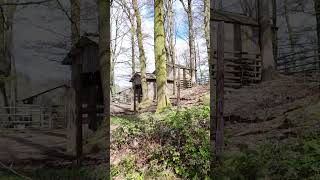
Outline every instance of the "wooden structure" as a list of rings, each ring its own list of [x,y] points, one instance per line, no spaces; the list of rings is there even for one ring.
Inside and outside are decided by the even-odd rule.
[[[97,130],[98,126],[102,121],[103,117],[102,113],[104,108],[103,103],[103,97],[101,80],[100,76],[99,53],[99,48],[98,44],[94,41],[86,37],[81,37],[79,41],[75,44],[67,55],[62,62],[63,65],[69,65],[71,68],[71,75],[72,87],[69,91],[73,91],[68,95],[73,97],[74,99],[70,98],[71,104],[74,104],[74,110],[67,110],[75,115],[70,115],[68,121],[70,121],[70,130],[73,134],[70,138],[76,140],[76,152],[78,160],[80,159],[82,152],[83,131],[83,127],[87,126],[93,131]],[[73,135],[77,136],[73,138]],[[72,130],[75,129],[75,132]]]
[[[172,97],[179,94],[181,88],[182,89],[191,88],[192,86],[190,72],[190,68],[186,67],[185,66],[176,64],[174,67],[170,64],[167,64],[167,94]],[[138,72],[133,75],[133,76],[130,80],[131,83],[132,81],[133,96],[134,110],[136,110],[136,104],[141,102],[142,98],[141,76],[142,75]],[[151,73],[147,73],[146,76],[148,88],[148,96],[150,100],[156,101],[157,99],[157,92],[156,77],[155,72]],[[173,69],[174,68],[176,68],[176,73],[174,76]],[[173,87],[175,86],[179,88],[177,88]],[[182,74],[182,78],[181,76],[180,74]],[[176,82],[176,84],[173,83]]]
[[[64,89],[64,90],[68,88],[69,88],[69,86],[65,84],[63,84],[58,86],[45,90],[40,92],[25,98],[23,98],[20,100],[18,100],[23,102],[23,104],[34,104],[37,98],[38,98],[44,95],[55,91],[59,89]]]
[[[64,114],[65,110],[64,106],[55,106],[47,107],[35,105],[22,105],[15,107],[0,107],[0,128],[15,128],[22,129],[26,128],[49,129],[53,128],[55,129],[65,127],[64,124],[60,124],[59,122],[64,122]],[[8,109],[10,113],[5,113]]]
[[[132,88],[128,88],[123,90],[122,90],[118,92],[113,95],[113,99],[112,102],[116,103],[120,103],[131,104],[131,103],[133,100],[133,90]]]
[[[91,130],[96,130],[102,119],[101,113],[103,113],[103,98],[101,82],[100,73],[99,59],[98,54],[99,51],[98,44],[92,40],[86,37],[81,37],[78,42],[71,50],[61,64],[71,66],[72,76],[72,88],[74,88],[76,92],[76,109],[79,109],[78,113],[79,120],[83,123],[88,123]]]
[[[217,3],[211,3],[210,12],[211,16],[210,31],[211,40],[210,63],[210,70],[211,82],[215,81],[216,93],[211,85],[210,95],[212,99],[215,94],[215,101],[211,100],[210,103],[210,107],[215,110],[210,112],[210,131],[211,157],[216,157],[219,161],[223,150],[224,142],[224,87],[227,85],[232,85],[236,82],[237,87],[241,87],[243,84],[243,80],[248,83],[261,81],[262,77],[267,79],[271,77],[275,67],[274,54],[274,50],[272,46],[271,29],[271,20],[269,16],[269,6],[271,1],[267,0],[256,0],[258,9],[256,20],[254,18],[234,13],[222,11],[222,0],[218,0]],[[259,32],[257,36],[251,38],[256,38],[259,46],[258,52],[244,52],[242,48],[242,34],[241,27],[246,26],[252,28],[258,28]],[[234,30],[234,49],[229,54],[225,49],[225,30],[224,28],[226,23],[233,24]],[[217,32],[215,32],[214,22],[218,22],[217,28]],[[215,52],[213,42],[217,43]],[[211,168],[211,173],[213,173],[213,168]],[[210,163],[214,162],[213,158]],[[213,143],[216,146],[213,148]],[[217,4],[216,8],[213,6]],[[215,39],[211,37],[217,37]],[[253,55],[253,57],[247,55]]]
[[[269,70],[275,67],[273,55],[272,40],[269,36],[271,33],[271,19],[269,16],[269,5],[270,1],[266,0],[257,0],[258,9],[257,12],[257,17],[250,17],[245,15],[219,10],[211,10],[211,22],[221,22],[224,24],[233,24],[233,49],[229,51],[224,50],[224,71],[225,87],[231,87],[238,88],[242,86],[260,82],[264,76],[267,76]],[[245,50],[243,42],[245,42],[243,31],[247,31],[247,34],[251,34],[250,41],[254,41],[256,43],[257,47],[250,46]],[[213,51],[213,57],[211,58],[217,59],[217,51]],[[258,33],[254,34],[253,30],[258,30]],[[215,65],[216,60],[212,61]],[[216,71],[216,65],[213,70]]]

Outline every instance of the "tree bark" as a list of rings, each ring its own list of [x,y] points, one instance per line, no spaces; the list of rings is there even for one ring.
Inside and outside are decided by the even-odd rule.
[[[74,45],[79,41],[80,37],[80,0],[70,0],[71,8],[71,39],[72,45]]]
[[[165,37],[164,28],[164,19],[163,0],[155,0],[154,9],[154,23],[155,53],[156,72],[157,94],[157,112],[160,112],[170,105],[169,99],[166,93],[167,76],[166,63]]]
[[[291,62],[286,62],[285,65],[285,72],[288,72],[292,69],[288,69],[288,63],[290,67],[293,67],[293,72],[295,68],[296,67],[294,67],[296,63],[295,62],[295,46],[293,36],[293,30],[290,21],[290,16],[288,6],[288,1],[286,0],[284,0],[284,12],[285,20],[287,27],[288,36],[290,45],[290,53],[292,54],[291,58]]]
[[[272,0],[273,8],[272,7],[273,14],[273,18],[272,16],[273,22],[273,46],[274,56],[275,64],[277,64],[278,54],[278,37],[277,20],[277,0]]]
[[[107,139],[106,142],[107,146],[106,151],[107,172],[109,175],[110,171],[110,64],[111,66],[110,57],[110,53],[111,55],[110,48],[111,37],[110,28],[110,7],[111,3],[110,0],[106,1],[107,0],[98,0],[99,27],[99,49],[100,65],[100,69],[102,84],[104,103],[105,110],[104,111],[106,126],[106,135]]]
[[[173,71],[173,95],[177,94],[176,93],[176,59],[176,54],[174,41],[175,35],[174,23],[174,19],[173,2],[174,4],[173,0],[168,0],[168,20],[169,30],[169,52],[172,65]]]
[[[187,5],[187,7],[183,0],[180,0],[186,13],[187,13],[188,19],[188,28],[189,46],[189,51],[190,69],[191,81],[194,86],[196,83],[196,75],[195,58],[195,42],[193,26],[193,17],[192,4],[192,0],[188,0]]]
[[[204,29],[206,44],[207,49],[208,65],[210,65],[211,64],[210,59],[210,0],[204,0]]]
[[[144,48],[143,44],[142,25],[140,11],[139,9],[137,0],[132,0],[132,2],[135,14],[136,20],[136,24],[137,24],[136,28],[136,32],[138,41],[139,53],[141,79],[142,93],[142,104],[148,101],[149,100],[148,93],[148,88],[146,76],[146,60]]]
[[[82,146],[76,142],[82,142],[82,140],[76,138],[80,138],[82,136],[76,135],[79,133],[83,131],[78,129],[80,122],[82,126],[82,123],[78,113],[80,110],[78,106],[77,105],[77,96],[78,91],[75,86],[75,83],[73,83],[71,88],[67,89],[68,98],[67,101],[69,101],[67,106],[68,110],[68,126],[69,130],[68,137],[67,152],[75,156],[81,158]],[[71,47],[75,46],[78,41],[79,41],[80,37],[80,0],[70,0],[71,10]],[[78,162],[81,163],[79,158]]]
[[[317,40],[318,48],[318,62],[320,59],[320,0],[314,0],[314,4],[316,15],[316,19],[317,23],[316,21],[317,34],[318,42]],[[318,64],[320,70],[320,61]]]
[[[5,26],[6,22],[5,21],[6,17],[6,13],[3,6],[2,8],[1,6],[0,11],[0,53],[0,76],[2,76],[5,78],[9,76],[10,74],[10,64],[7,60],[5,50],[6,52],[5,44],[6,40],[5,39]],[[4,106],[9,106],[9,99],[7,94],[6,85],[6,81],[0,81],[1,94],[2,94]],[[7,111],[8,115],[10,113],[9,108]],[[4,3],[4,0],[1,0],[0,3]]]
[[[262,76],[263,80],[268,80],[273,79],[275,71],[275,66],[273,54],[272,39],[272,33],[270,19],[270,14],[269,10],[270,6],[270,0],[259,0],[258,2],[259,12],[259,16],[260,32],[260,45],[263,64],[263,72]]]
[[[119,1],[126,15],[128,20],[129,20],[131,28],[130,26],[131,45],[131,75],[133,76],[136,72],[135,51],[135,45],[136,47],[135,40],[136,32],[135,21],[135,17],[131,10],[128,6],[126,1],[124,0],[120,0],[122,1]]]

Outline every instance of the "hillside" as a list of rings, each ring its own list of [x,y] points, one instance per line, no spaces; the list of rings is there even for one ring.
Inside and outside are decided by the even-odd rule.
[[[313,139],[309,142],[311,136],[319,137],[320,115],[319,83],[314,77],[303,78],[282,76],[275,80],[239,89],[226,89],[225,98],[225,150],[227,154],[226,164],[230,161],[244,161],[249,164],[232,164],[233,170],[227,169],[216,169],[223,176],[229,171],[235,171],[239,168],[249,169],[253,165],[258,167],[262,164],[256,164],[257,159],[271,166],[267,156],[278,156],[274,158],[282,157],[275,162],[277,166],[281,158],[295,164],[306,163],[299,158],[305,153],[305,149],[299,150],[291,147],[306,147],[310,144],[319,150],[320,143],[313,144]],[[156,177],[161,176],[174,179],[180,177],[207,177],[209,158],[208,154],[209,150],[208,142],[209,134],[209,86],[198,86],[192,89],[184,90],[181,94],[181,107],[175,107],[161,114],[155,115],[151,112],[145,112],[135,116],[131,115],[119,115],[112,118],[112,151],[111,158],[113,166],[113,176],[122,179],[131,176],[135,178],[140,177]],[[104,149],[103,140],[98,143],[91,143],[90,147]],[[268,171],[267,177],[279,177],[279,172]],[[285,164],[286,173],[293,173],[289,168],[297,168],[291,164]],[[311,149],[311,158],[319,158],[320,156]],[[300,170],[295,170],[297,177],[309,177],[299,174]],[[316,170],[320,168],[319,164],[312,164]],[[290,153],[296,153],[295,158],[289,157]],[[100,136],[93,139],[103,139],[103,132]],[[263,152],[269,154],[260,156]],[[273,152],[276,148],[280,151]],[[259,173],[259,169],[253,169]],[[267,149],[262,148],[267,145]]]

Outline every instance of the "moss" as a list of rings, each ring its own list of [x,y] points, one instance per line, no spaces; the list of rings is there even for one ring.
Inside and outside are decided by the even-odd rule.
[[[320,102],[316,104],[308,107],[306,110],[306,115],[307,119],[314,120],[319,120],[320,114]]]
[[[200,97],[200,101],[203,105],[208,106],[210,105],[210,95],[211,94],[208,93],[204,94],[204,95]]]
[[[152,101],[148,99],[147,99],[143,101],[138,105],[139,110],[140,109],[143,109],[151,106],[152,105]]]

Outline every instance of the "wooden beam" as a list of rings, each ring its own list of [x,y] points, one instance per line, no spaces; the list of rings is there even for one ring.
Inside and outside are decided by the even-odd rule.
[[[224,25],[225,21],[220,21],[219,23],[218,21],[217,34],[217,61],[216,82],[216,97],[215,101],[216,109],[215,115],[216,119],[215,124],[215,154],[218,161],[220,161],[224,145],[224,40],[225,42],[224,35],[225,37],[224,30]],[[222,1],[220,0],[220,4],[218,7],[219,10],[223,9],[222,8]]]
[[[230,12],[224,11],[217,11],[211,10],[211,16],[210,20],[212,21],[216,21],[218,22],[222,21],[226,23],[236,24],[248,26],[259,27],[259,25],[258,21],[248,16],[243,15]]]

